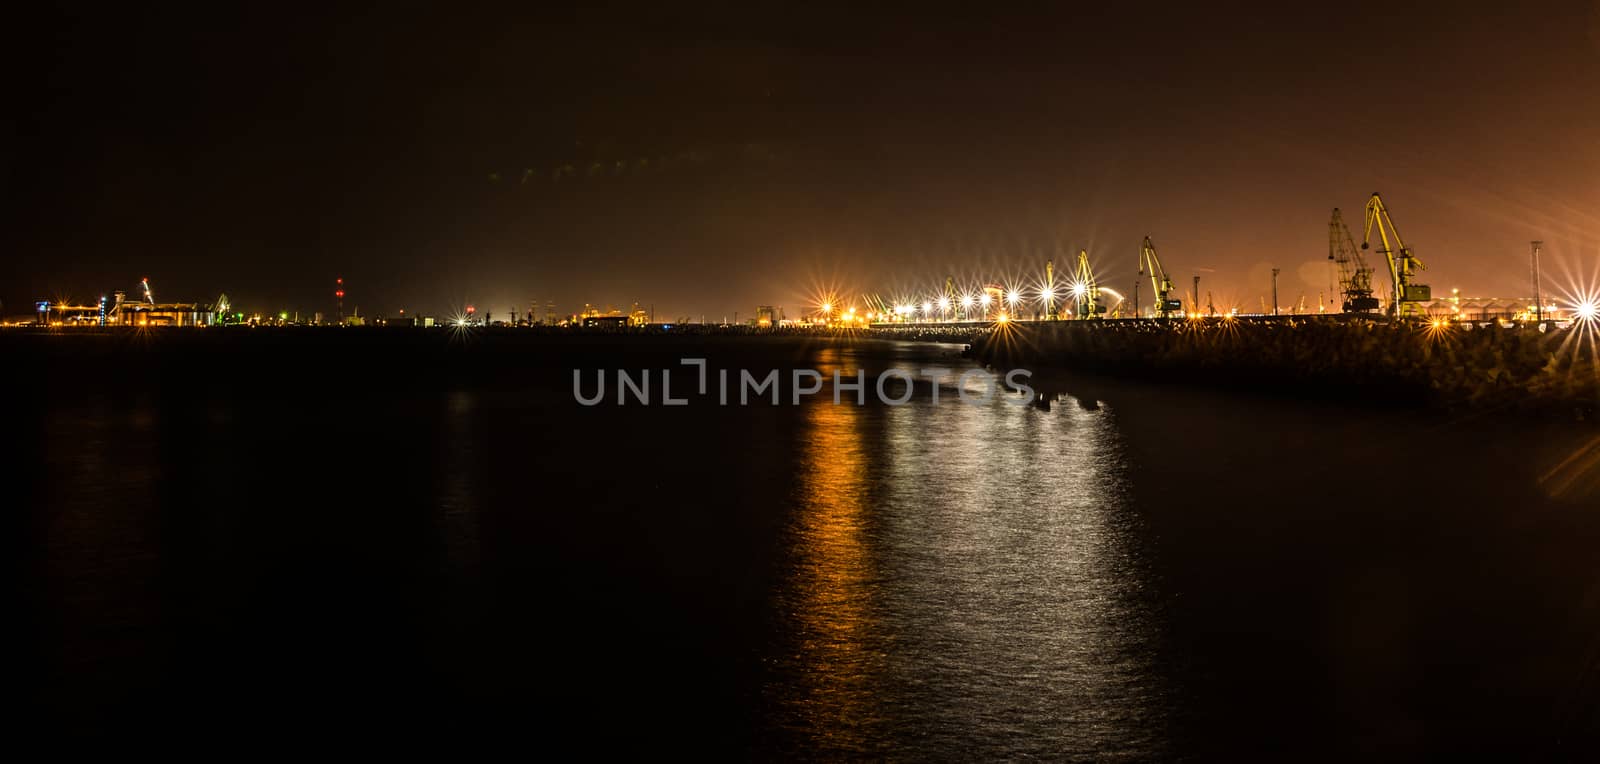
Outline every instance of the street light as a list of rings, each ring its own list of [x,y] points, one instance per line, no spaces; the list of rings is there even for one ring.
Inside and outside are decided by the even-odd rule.
[[[1594,300],[1589,300],[1575,306],[1574,312],[1578,320],[1588,322],[1594,321],[1598,317],[1600,317],[1600,301]]]

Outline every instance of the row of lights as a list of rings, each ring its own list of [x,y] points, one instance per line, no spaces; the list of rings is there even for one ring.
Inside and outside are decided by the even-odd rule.
[[[920,313],[925,316],[932,315],[936,309],[941,314],[950,312],[953,305],[952,300],[947,296],[941,296],[934,300],[925,301],[919,305],[908,303],[899,304],[893,307],[893,314],[904,317]],[[986,311],[993,305],[994,297],[987,290],[977,295],[963,294],[954,304],[964,311],[979,307]],[[1024,302],[1024,298],[1020,290],[1012,289],[1004,293],[1004,301],[1013,311]],[[1039,303],[1048,304],[1062,295],[1051,289],[1040,289],[1039,294]],[[1068,294],[1074,297],[1083,297],[1089,290],[1086,285],[1078,283],[1072,285]]]
[[[935,310],[941,315],[950,313],[953,307],[959,307],[963,313],[980,307],[986,314],[994,304],[995,296],[985,291],[978,294],[964,294],[955,300],[945,296],[925,301],[919,305],[912,303],[898,303],[884,313],[868,312],[859,315],[867,321],[890,320],[906,320],[918,314],[927,317],[935,315]],[[1002,298],[1012,313],[1024,302],[1024,294],[1019,289],[1011,289],[1004,292]],[[1051,289],[1040,289],[1038,295],[1039,304],[1047,305],[1063,295]],[[836,306],[830,301],[825,301],[819,305],[819,314],[824,321],[833,317]],[[1081,299],[1089,291],[1087,286],[1081,283],[1074,283],[1065,295]],[[841,316],[845,322],[853,322],[858,320],[855,308],[848,308]],[[1005,322],[1009,320],[1007,312],[1003,311],[996,316],[996,321]]]

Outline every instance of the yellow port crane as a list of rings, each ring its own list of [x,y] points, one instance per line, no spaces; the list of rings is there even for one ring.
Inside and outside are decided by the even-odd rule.
[[[1329,226],[1329,252],[1328,259],[1337,265],[1340,288],[1343,295],[1342,313],[1370,313],[1381,308],[1380,301],[1373,295],[1372,280],[1372,270],[1354,243],[1352,234],[1343,219],[1340,208],[1333,208]]]
[[[1079,320],[1098,318],[1107,311],[1101,301],[1100,290],[1092,270],[1086,249],[1080,251],[1071,291],[1075,304],[1074,308],[1075,316]]]
[[[1182,314],[1183,308],[1181,300],[1171,298],[1175,288],[1171,279],[1160,263],[1156,250],[1150,237],[1146,236],[1142,243],[1139,266],[1139,276],[1144,276],[1148,271],[1155,294],[1154,314],[1160,318],[1167,318],[1173,314]]]
[[[1054,279],[1053,260],[1047,260],[1045,286],[1043,293],[1045,300],[1045,320],[1054,320],[1058,319],[1055,300],[1056,296]]]
[[[1365,234],[1361,249],[1369,249],[1374,225],[1378,228],[1381,245],[1379,253],[1384,255],[1388,262],[1394,289],[1388,312],[1390,317],[1405,318],[1421,317],[1424,311],[1419,304],[1431,300],[1431,288],[1427,285],[1414,283],[1415,273],[1426,267],[1403,242],[1379,193],[1374,192],[1365,207]]]

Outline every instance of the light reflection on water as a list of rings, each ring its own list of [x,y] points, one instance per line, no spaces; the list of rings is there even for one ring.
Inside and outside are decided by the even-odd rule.
[[[954,403],[954,381],[964,368],[952,368],[936,407],[925,383],[904,407],[836,405],[824,394],[805,407],[801,488],[787,538],[790,548],[779,590],[781,659],[767,691],[794,753],[884,753],[919,758],[970,754],[1011,757],[1082,755],[1147,757],[1164,753],[1170,692],[1161,668],[1161,631],[1121,471],[1115,412],[1067,405],[1044,411],[999,399],[983,406]]]
[[[808,407],[809,434],[803,444],[801,491],[812,498],[793,530],[804,550],[793,562],[791,587],[784,606],[797,627],[796,659],[804,666],[784,696],[831,746],[862,751],[873,739],[882,739],[881,714],[875,706],[876,688],[883,680],[886,635],[876,621],[879,609],[872,601],[879,579],[871,557],[867,514],[871,505],[866,469],[867,453],[856,424],[861,411],[853,405]]]

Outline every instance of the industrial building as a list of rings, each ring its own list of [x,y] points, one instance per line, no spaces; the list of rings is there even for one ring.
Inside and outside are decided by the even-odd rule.
[[[1430,318],[1439,318],[1460,321],[1532,321],[1536,318],[1535,302],[1533,298],[1471,298],[1451,297],[1430,300],[1419,305],[1423,314]],[[1571,311],[1547,300],[1542,313],[1544,319],[1560,321],[1570,319]]]
[[[140,279],[144,300],[130,303],[122,291],[115,292],[113,301],[106,312],[106,325],[143,327],[154,326],[209,326],[215,323],[217,309],[227,310],[226,297],[219,298],[216,305],[196,303],[156,303],[148,279]]]
[[[784,318],[782,308],[768,305],[757,306],[755,319],[757,327],[768,328],[778,326]]]
[[[187,327],[208,326],[215,324],[216,314],[212,306],[198,303],[124,303],[114,306],[107,316],[107,325],[144,327],[151,326],[183,326]]]
[[[117,291],[110,300],[103,296],[93,305],[74,305],[43,300],[34,304],[39,325],[63,327],[120,326],[139,327],[162,326],[210,326],[217,322],[218,312],[227,310],[227,299],[224,295],[215,304],[197,303],[156,303],[147,278],[140,282],[144,297],[143,301],[127,301],[125,292]]]

